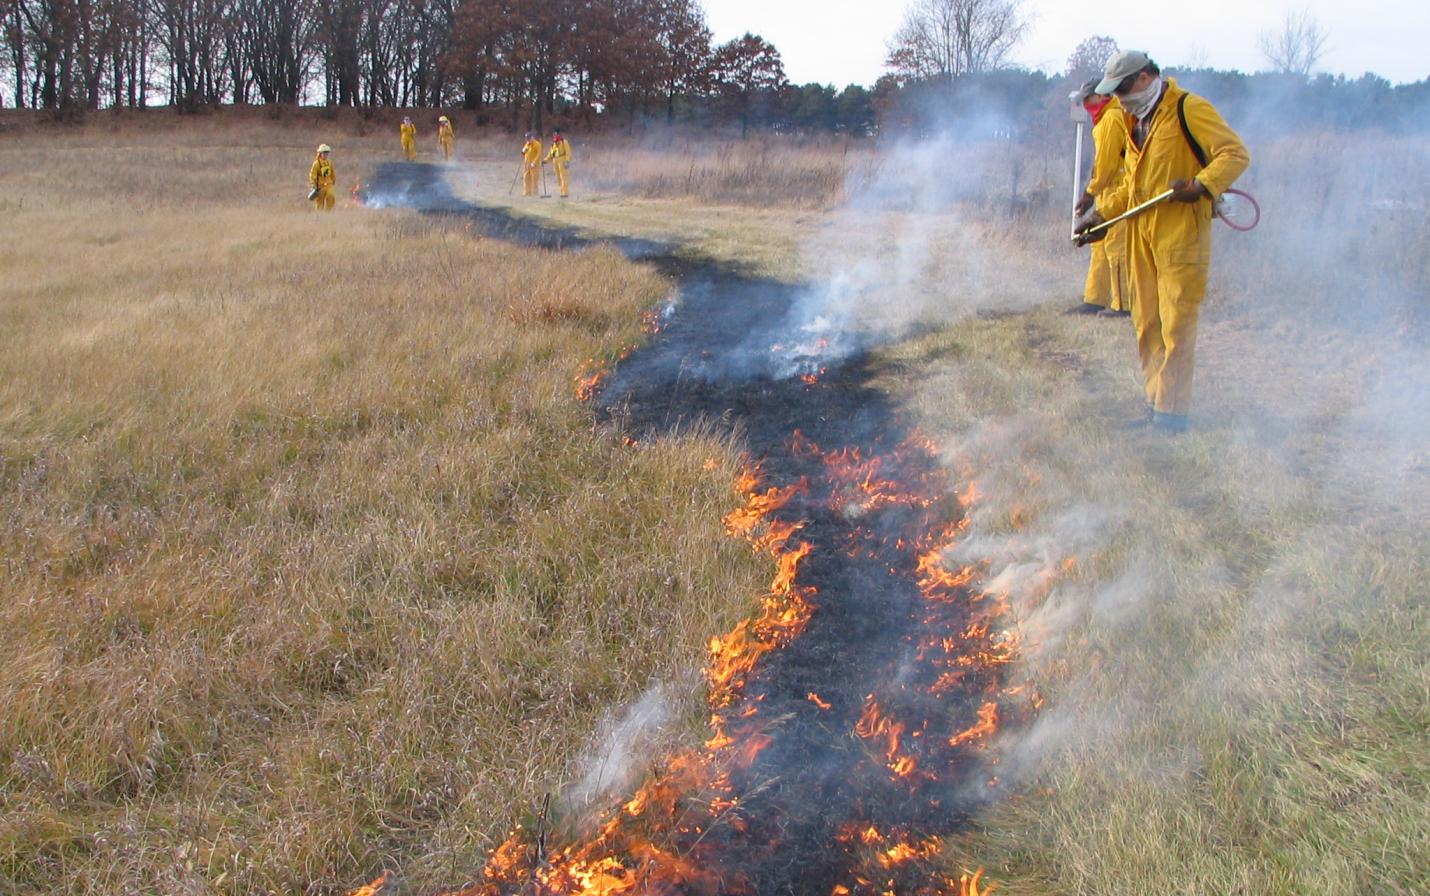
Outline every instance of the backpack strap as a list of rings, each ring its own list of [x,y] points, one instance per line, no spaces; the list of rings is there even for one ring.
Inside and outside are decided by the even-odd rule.
[[[1203,169],[1208,165],[1208,159],[1202,147],[1194,137],[1189,127],[1185,112],[1185,104],[1188,94],[1184,93],[1178,100],[1177,111],[1182,132],[1194,156]]]

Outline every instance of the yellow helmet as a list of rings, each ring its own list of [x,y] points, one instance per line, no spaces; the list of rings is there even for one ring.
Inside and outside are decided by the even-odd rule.
[[[319,153],[325,153],[333,151],[328,144],[324,143],[325,144],[320,144],[316,151]]]
[[[439,117],[439,122],[448,122],[449,120],[447,116],[444,115]]]

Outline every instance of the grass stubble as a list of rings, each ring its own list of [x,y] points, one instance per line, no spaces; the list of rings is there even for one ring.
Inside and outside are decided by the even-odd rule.
[[[192,287],[133,282],[95,303],[86,277],[60,276],[6,297],[28,361],[6,361],[7,568],[2,686],[18,696],[25,736],[6,741],[4,873],[23,886],[100,893],[125,880],[168,893],[199,883],[236,893],[351,880],[351,869],[393,863],[415,884],[464,878],[506,819],[559,778],[603,707],[698,665],[698,645],[757,591],[755,564],[716,533],[730,451],[695,434],[632,453],[618,450],[568,397],[572,363],[632,338],[633,312],[662,287],[604,252],[563,259],[478,242],[411,216],[306,218],[272,185],[296,152],[245,158],[244,196],[215,197],[196,181],[177,192],[149,155],[106,155],[125,175],[42,227],[56,209],[24,219],[7,246],[83,246],[75,261],[107,283],[142,279],[157,260]],[[950,865],[989,865],[1005,893],[1424,893],[1430,835],[1425,441],[1414,415],[1423,406],[1424,302],[1388,316],[1345,303],[1344,267],[1369,265],[1365,291],[1419,289],[1430,242],[1415,207],[1372,203],[1393,165],[1349,168],[1308,194],[1299,170],[1325,170],[1327,141],[1301,138],[1275,146],[1249,180],[1272,217],[1255,235],[1220,240],[1202,327],[1196,430],[1172,441],[1117,428],[1140,405],[1128,327],[1055,313],[1080,294],[1082,255],[1054,248],[1062,217],[986,201],[927,228],[947,254],[923,289],[958,315],[878,353],[884,387],[945,450],[954,482],[977,481],[971,527],[959,554],[1007,596],[1023,659],[1014,672],[1047,700],[1039,721],[1002,744],[1000,773],[1011,791],[947,847]],[[663,237],[779,277],[807,277],[870,230],[818,231],[825,215],[799,185],[822,184],[848,146],[813,147],[753,170],[750,150],[691,148],[658,175],[645,149],[614,146],[577,156],[575,202],[510,199],[508,146],[476,144],[448,176],[456,191],[591,231]],[[217,258],[232,272],[245,252],[263,260],[263,288],[199,288],[194,278]],[[95,222],[95,205],[120,209],[172,193],[144,217],[150,232]],[[1415,155],[1415,142],[1386,138],[1372,146],[1338,146],[1343,159]],[[44,202],[42,144],[20,145],[39,175],[19,201]],[[463,295],[449,272],[481,263],[480,296]],[[583,182],[582,161],[606,159],[607,174]],[[320,252],[333,261],[319,277],[302,260]],[[375,135],[361,151],[391,153]]]

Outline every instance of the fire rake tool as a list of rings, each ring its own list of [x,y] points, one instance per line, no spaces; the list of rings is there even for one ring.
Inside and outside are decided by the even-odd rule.
[[[1076,208],[1082,194],[1082,154],[1084,138],[1084,130],[1087,114],[1082,104],[1082,96],[1080,91],[1073,91],[1069,96],[1071,117],[1076,125],[1074,164],[1072,182],[1072,208],[1071,233],[1075,240],[1079,215]]]
[[[518,169],[509,188],[508,195],[512,197],[517,182],[522,176],[526,168],[526,162],[523,160]]]

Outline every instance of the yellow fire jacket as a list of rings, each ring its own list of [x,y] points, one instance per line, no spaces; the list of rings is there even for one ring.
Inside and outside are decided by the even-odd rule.
[[[311,186],[318,189],[334,186],[336,181],[335,171],[330,161],[317,157],[310,168],[309,181]]]
[[[541,161],[542,151],[542,144],[540,140],[532,138],[525,143],[521,150],[524,161],[527,166],[535,165]]]
[[[572,158],[569,141],[564,139],[553,142],[545,159],[556,162],[569,162]]]
[[[1250,155],[1240,139],[1208,101],[1177,86],[1175,79],[1167,78],[1167,88],[1152,117],[1143,148],[1136,147],[1131,137],[1126,140],[1125,178],[1097,199],[1097,210],[1106,220],[1166,191],[1174,180],[1197,178],[1215,199],[1231,186],[1250,164]],[[1154,253],[1182,263],[1209,263],[1212,207],[1210,200],[1193,203],[1162,202],[1139,217],[1139,230],[1150,238]],[[1180,125],[1178,107],[1184,108],[1188,128],[1208,158],[1205,167],[1199,162]],[[1124,112],[1120,114],[1130,135],[1136,121]]]
[[[1092,171],[1086,192],[1097,198],[1117,185],[1122,177],[1125,165],[1125,148],[1128,141],[1127,115],[1114,97],[1105,109],[1092,131],[1094,154]]]

